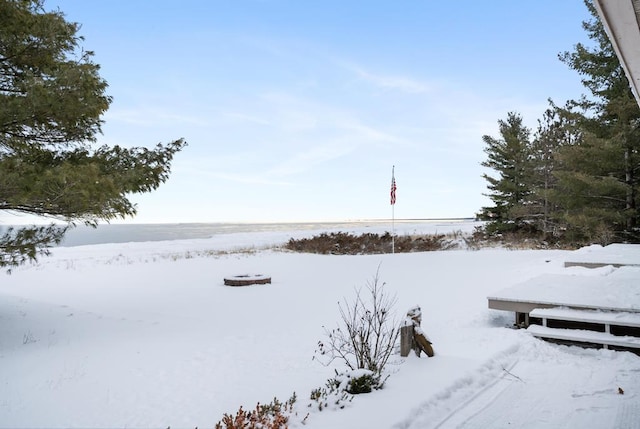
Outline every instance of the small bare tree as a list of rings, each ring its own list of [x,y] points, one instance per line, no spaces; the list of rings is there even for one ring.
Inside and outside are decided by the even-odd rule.
[[[324,328],[328,338],[327,342],[319,341],[316,353],[323,364],[328,365],[336,359],[341,359],[351,370],[360,369],[366,369],[380,375],[394,350],[399,334],[399,324],[393,316],[392,309],[397,300],[396,296],[388,296],[384,289],[385,284],[379,281],[379,267],[372,281],[367,282],[365,290],[359,287],[355,289],[356,295],[354,301],[350,302],[345,299],[344,303],[338,303],[341,319],[337,327],[333,329]]]

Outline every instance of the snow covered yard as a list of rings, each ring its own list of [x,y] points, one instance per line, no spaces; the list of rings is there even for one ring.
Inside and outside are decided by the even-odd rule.
[[[326,256],[263,250],[245,253],[215,254],[211,249],[227,249],[229,244],[211,240],[188,240],[153,243],[137,243],[61,248],[38,265],[19,268],[0,282],[0,428],[68,427],[211,427],[225,414],[271,401],[275,396],[284,401],[296,391],[298,416],[291,420],[290,427],[325,428],[351,428],[512,427],[619,428],[640,427],[640,357],[627,353],[552,345],[530,337],[525,331],[505,328],[513,323],[513,314],[487,309],[486,297],[494,291],[545,273],[567,273],[563,267],[568,251],[511,251],[499,249],[357,256]],[[323,326],[333,327],[339,320],[337,301],[353,298],[354,290],[372,279],[378,269],[388,291],[398,295],[397,317],[417,303],[423,308],[422,326],[434,343],[435,358],[395,357],[385,389],[357,397],[342,411],[320,411],[307,407],[309,393],[335,373],[312,359],[317,341],[323,338]],[[273,284],[244,287],[223,286],[223,277],[246,273],[270,274]],[[595,272],[573,267],[572,274],[606,275],[607,271]],[[260,242],[261,237],[229,237],[230,241]],[[299,422],[310,412],[304,426]]]

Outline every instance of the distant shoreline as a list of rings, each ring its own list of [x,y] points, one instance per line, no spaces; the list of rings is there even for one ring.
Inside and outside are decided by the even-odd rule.
[[[396,223],[411,222],[451,222],[474,221],[476,217],[444,217],[442,218],[396,218],[395,220],[390,218],[357,219],[335,220],[295,221],[223,221],[201,222],[147,222],[143,223],[131,222],[123,222],[99,224],[99,226],[112,225],[157,225],[161,226],[176,225],[314,225],[323,224],[378,223],[390,223],[394,220]]]
[[[392,223],[399,225],[416,224],[453,223],[474,222],[474,218],[442,218],[440,219],[379,219],[323,222],[302,222],[240,223],[222,222],[200,223],[159,223],[139,224],[133,223],[101,224],[96,228],[81,225],[69,230],[60,245],[68,247],[84,245],[115,243],[159,241],[193,239],[204,239],[223,234],[254,233],[296,231],[348,229],[356,227],[377,227],[388,225],[390,230]]]

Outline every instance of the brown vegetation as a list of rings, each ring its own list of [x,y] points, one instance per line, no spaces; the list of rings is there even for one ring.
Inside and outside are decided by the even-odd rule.
[[[557,249],[574,250],[590,243],[574,242],[570,242],[559,237],[549,236],[543,239],[539,233],[523,230],[493,234],[489,233],[483,228],[477,228],[472,235],[464,238],[467,248],[475,250],[490,247],[501,247],[514,250],[535,249]]]
[[[225,414],[220,422],[215,425],[215,429],[286,429],[288,426],[289,417],[293,411],[293,405],[296,400],[295,393],[290,399],[284,403],[280,402],[276,397],[271,403],[265,405],[257,404],[254,410],[246,411],[241,406],[235,415],[229,414]]]
[[[501,247],[511,249],[576,249],[585,244],[578,242],[574,243],[563,241],[557,237],[551,237],[541,238],[540,234],[529,231],[517,231],[498,234],[490,234],[483,227],[479,227],[471,234],[464,234],[460,231],[444,234],[402,235],[394,237],[394,252],[399,253],[434,251],[461,249],[477,250],[482,248]],[[392,253],[392,236],[388,231],[383,234],[365,233],[358,235],[344,232],[320,233],[310,238],[296,239],[292,238],[283,246],[287,250],[308,253],[342,255],[355,255]]]
[[[373,254],[392,253],[392,235],[387,232],[382,235],[371,233],[364,233],[359,236],[343,232],[335,232],[333,233],[323,233],[311,238],[295,239],[291,238],[285,246],[287,250],[310,253],[344,255]],[[451,237],[443,234],[434,234],[436,235],[400,236],[395,237],[393,241],[394,251],[398,253],[417,252],[440,250],[447,250],[458,247]]]

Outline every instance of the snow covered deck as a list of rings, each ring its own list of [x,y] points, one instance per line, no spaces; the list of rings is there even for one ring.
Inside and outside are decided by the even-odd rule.
[[[547,320],[557,320],[577,322],[601,324],[605,326],[605,332],[610,332],[610,325],[634,327],[640,328],[640,313],[600,311],[601,310],[578,310],[560,307],[562,308],[556,308],[536,309],[530,312],[531,317],[542,319],[542,326],[547,326]]]
[[[527,314],[535,308],[566,307],[570,308],[619,311],[628,312],[640,312],[640,267],[621,267],[606,275],[591,276],[546,274],[499,291],[488,297],[489,308]]]
[[[608,348],[628,350],[640,349],[640,338],[631,336],[618,336],[603,332],[595,332],[586,330],[564,329],[557,329],[536,325],[530,325],[526,330],[533,335],[540,338],[564,341],[572,343],[597,344]]]
[[[610,348],[629,351],[640,355],[640,313],[636,312],[603,311],[599,310],[578,310],[559,307],[555,308],[535,309],[529,313],[529,324],[527,331],[534,336],[553,341],[571,344],[580,344],[584,346]]]
[[[617,267],[630,265],[633,266],[640,266],[640,244],[613,244],[603,247],[595,245],[583,248],[573,252],[571,258],[564,262],[564,267],[581,266],[589,268],[595,268],[610,265]]]
[[[528,332],[537,337],[563,343],[609,348],[640,353],[640,255],[636,260],[635,252],[640,252],[640,246],[619,245],[602,249],[600,246],[581,249],[582,262],[589,261],[593,267],[605,267],[594,270],[579,268],[566,269],[566,274],[545,274],[499,291],[488,297],[489,308],[515,312],[515,326],[526,328]]]

